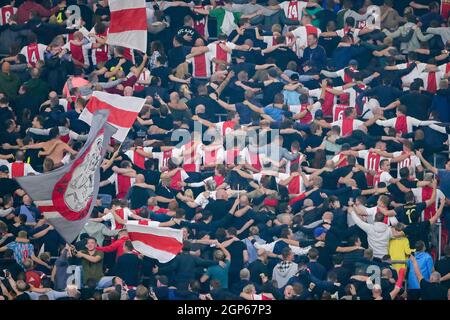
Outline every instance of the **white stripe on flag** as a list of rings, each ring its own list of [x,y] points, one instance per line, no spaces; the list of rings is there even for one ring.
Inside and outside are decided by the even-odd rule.
[[[145,103],[145,99],[133,97],[125,97],[118,95],[104,92],[94,91],[92,97],[96,98],[99,104],[103,103],[109,106],[110,114],[108,118],[108,123],[118,129],[117,132],[112,137],[123,143],[131,127],[124,127],[110,122],[109,119],[127,119],[131,117],[135,120],[135,119]],[[93,113],[87,109],[91,106],[88,101],[88,104],[83,111],[79,118],[79,120],[83,121],[89,125],[92,125]]]
[[[62,218],[60,214],[57,212],[44,212],[43,214],[46,219],[51,219]]]
[[[128,221],[126,227],[131,240],[136,250],[148,257],[154,258],[163,263],[169,262],[171,260],[181,251],[183,240],[183,234],[182,230],[159,227],[159,222],[149,221],[144,221],[148,224],[139,224],[139,221]]]
[[[53,206],[53,201],[51,200],[37,200],[39,201],[34,201],[34,204],[39,207],[40,206]]]
[[[128,48],[135,49],[142,52],[147,52],[147,31],[141,30],[133,30],[131,31],[126,31],[115,33],[109,33],[107,41],[109,45],[116,46],[125,46]]]
[[[109,3],[109,8],[111,12],[122,10],[140,8],[146,8],[146,1],[144,0],[110,0]]]
[[[183,240],[183,236],[182,230],[165,227],[158,227],[160,223],[155,221],[150,221],[147,225],[143,225],[139,224],[139,221],[127,221],[127,229],[129,232],[133,232],[146,233],[155,235],[163,237],[170,237],[175,239],[180,242],[184,241]]]
[[[118,130],[116,132],[113,136],[113,138],[121,142],[123,142],[127,136],[130,129],[131,128],[126,128],[115,125],[110,123],[112,125]],[[79,120],[83,121],[89,125],[92,125],[92,121],[93,115],[87,108],[85,108],[82,113],[79,117]]]
[[[127,111],[135,112],[139,113],[145,103],[145,99],[134,97],[125,97],[120,95],[114,94],[110,94],[106,92],[95,91],[92,96],[96,97],[100,100],[120,110]]]

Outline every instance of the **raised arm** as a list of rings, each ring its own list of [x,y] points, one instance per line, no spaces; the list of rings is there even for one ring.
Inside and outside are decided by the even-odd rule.
[[[426,168],[431,171],[435,174],[437,175],[438,173],[438,169],[433,166],[425,159],[420,151],[416,151],[417,158],[418,157],[421,161],[422,163],[425,167]]]

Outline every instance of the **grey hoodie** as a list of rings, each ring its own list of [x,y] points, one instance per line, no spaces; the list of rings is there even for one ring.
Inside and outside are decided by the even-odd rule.
[[[118,231],[119,230],[110,230],[108,227],[101,223],[97,222],[93,222],[89,221],[85,225],[80,233],[80,235],[84,233],[86,233],[91,237],[97,238],[96,239],[98,244],[102,246],[105,236],[113,236],[117,235]]]
[[[285,286],[288,282],[291,277],[295,276],[295,275],[298,271],[298,265],[293,262],[283,261],[279,263],[278,263],[273,270],[272,279],[272,280],[276,280],[278,285],[278,288],[281,288]]]
[[[370,224],[363,222],[355,212],[352,212],[352,217],[355,223],[363,230],[367,233],[368,243],[370,248],[372,248],[374,257],[381,258],[388,254],[388,249],[389,241],[392,237],[392,232],[390,227],[386,224],[382,222],[375,222],[374,224]]]

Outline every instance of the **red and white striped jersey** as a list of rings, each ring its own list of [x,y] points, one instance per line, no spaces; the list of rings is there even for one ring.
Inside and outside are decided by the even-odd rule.
[[[415,197],[417,203],[424,202],[430,199],[432,195],[433,189],[432,187],[422,187],[418,188],[415,188],[411,189]],[[423,211],[422,220],[423,221],[429,220],[430,218],[434,216],[439,206],[439,201],[435,201],[434,204],[429,207],[428,207]],[[440,189],[436,189],[436,199],[440,199],[444,197],[444,195]]]
[[[144,169],[144,163],[146,159],[146,158],[136,152],[136,150],[130,150],[132,149],[125,151],[125,155],[127,155],[130,159],[133,164],[142,169]],[[151,147],[141,147],[140,150],[141,148],[144,152],[148,153],[152,152],[153,148]]]
[[[243,149],[242,156],[244,157],[245,163],[250,165],[254,168],[258,170],[260,170],[262,169],[262,165],[261,156],[259,153],[251,151],[247,148],[247,147]]]
[[[343,167],[348,165],[347,158],[347,156],[343,154],[339,153],[340,154],[337,154],[331,159],[335,165],[337,165],[338,168]]]
[[[10,5],[7,5],[0,8],[0,25],[7,25],[11,17],[12,16],[16,14],[18,9]]]
[[[336,72],[337,75],[341,78],[343,82],[347,84],[353,82],[354,79],[349,76],[345,71],[348,69],[353,72],[357,72],[358,70],[352,67],[347,67],[349,68],[344,68],[337,71]]]
[[[218,148],[211,148],[205,147],[202,151],[202,160],[204,165],[213,166],[211,165],[223,164],[225,159],[225,151],[222,145]]]
[[[91,46],[90,44],[78,46],[70,42],[67,42],[63,47],[63,49],[67,49],[66,50],[71,52],[72,58],[72,59],[82,63],[85,65],[89,65],[88,51]]]
[[[207,38],[209,37],[208,30],[208,16],[204,15],[197,15],[203,17],[200,19],[194,19],[194,23],[193,27],[202,37]],[[195,8],[193,9],[205,9],[205,6],[201,5],[197,5],[193,7]]]
[[[231,53],[229,53],[223,49],[221,48],[220,44],[223,45],[227,46],[229,49],[233,50],[237,47],[234,43],[226,41],[218,41],[208,44],[209,52],[212,60],[213,59],[224,61],[230,63],[231,61]],[[213,71],[217,71],[219,69],[218,68],[217,64],[213,62]]]
[[[360,158],[364,159],[364,167],[369,170],[377,172],[380,170],[380,162],[386,158],[374,152],[370,152],[369,150],[362,150],[358,151],[358,158]],[[366,176],[367,182],[369,186],[373,186],[374,184],[374,176],[368,173]]]
[[[378,171],[373,180],[374,187],[378,187],[379,183],[385,183],[387,187],[390,183],[391,185],[390,180],[394,178],[391,176],[389,172],[383,171]]]
[[[109,50],[109,45],[105,44],[97,48],[94,48],[94,43],[95,45],[98,41],[94,38],[91,39],[92,59],[93,65],[97,65],[100,63],[104,63],[108,61],[111,57]],[[96,36],[106,38],[108,33],[108,29],[104,33],[100,34],[96,34]],[[91,33],[95,33],[94,27],[91,31]]]
[[[178,157],[179,155],[180,150],[178,149],[175,149],[171,150],[167,150],[159,152],[152,152],[152,153],[154,159],[158,159],[158,163],[159,171],[163,171],[163,168],[167,168],[168,162],[172,157]]]
[[[423,80],[424,84],[424,88],[429,92],[434,94],[439,88],[439,81],[445,77],[445,73],[439,71],[437,72],[422,72],[419,78]]]
[[[267,47],[268,48],[269,48],[278,44],[277,41],[276,37],[272,35],[270,36],[263,36],[263,42],[266,43]]]
[[[286,168],[285,173],[288,174],[292,171],[290,171],[292,165],[295,163],[301,164],[305,159],[305,156],[301,154],[301,155],[296,158],[298,159],[292,160],[287,161],[286,166]]]
[[[304,193],[306,191],[304,183],[303,178],[300,174],[299,176],[294,177],[287,186],[288,192],[291,195],[296,195]]]
[[[29,163],[25,163],[21,161],[16,161],[12,163],[7,162],[9,161],[4,160],[0,160],[0,165],[5,165],[8,167],[9,171],[9,178],[13,178],[27,176],[31,174],[38,175],[39,173],[35,171]]]
[[[307,5],[307,1],[300,1],[295,0],[291,1],[285,1],[279,4],[279,5],[283,10],[285,14],[286,17],[290,20],[301,20],[303,15],[303,10]]]
[[[45,59],[44,54],[45,56],[45,51],[47,48],[47,46],[43,44],[36,43],[32,43],[22,48],[22,49],[20,53],[26,57],[27,63],[31,64],[34,68],[38,61],[43,60]]]
[[[333,107],[333,121],[338,121],[343,119],[344,115],[344,111],[351,106],[348,105],[336,104]]]
[[[332,116],[333,111],[332,113],[333,107],[336,103],[337,105],[338,96],[326,91],[323,103],[322,102],[321,108],[325,116]],[[319,87],[319,89],[314,89],[309,91],[309,95],[310,97],[314,97],[318,99],[320,99],[320,98],[322,91]],[[337,90],[343,91],[343,87],[342,86],[338,86],[334,87],[329,86],[329,88],[331,88]]]
[[[197,146],[189,153],[184,152],[190,149],[191,149],[192,143],[192,141],[181,147],[181,153],[183,157],[183,169],[187,172],[200,172],[200,167],[202,162],[202,158],[201,156],[202,152],[201,147],[202,144],[197,144]]]
[[[321,102],[317,102],[312,105],[311,111],[308,111],[304,117],[298,120],[299,122],[304,124],[308,124],[312,122],[314,118],[314,114],[319,110],[321,109]],[[298,114],[308,109],[309,104],[303,104],[301,105],[290,105],[289,107],[290,111],[294,114]]]
[[[200,78],[205,79],[210,77],[211,75],[211,62],[214,57],[211,52],[207,52],[200,55],[195,56],[186,60],[186,61],[192,65],[192,76],[195,78]]]
[[[229,120],[227,121],[219,122],[214,125],[216,125],[216,129],[224,136],[231,133],[235,130],[236,122],[232,121],[233,120]]]
[[[413,127],[416,126],[427,126],[436,122],[431,120],[423,121],[419,120],[415,118],[408,116],[398,116],[400,117],[395,117],[385,120],[377,120],[375,124],[386,127],[391,127],[395,128],[397,132],[400,132],[404,134],[408,133],[412,133]]]
[[[344,119],[343,117],[343,119],[335,121],[330,124],[333,126],[339,126],[341,129],[341,136],[347,136],[351,135],[354,130],[356,130],[364,124],[362,121],[355,119]]]
[[[361,150],[359,151],[358,152],[358,158],[360,158],[364,159],[364,167],[369,170],[378,171],[380,170],[380,162],[385,159],[388,159],[374,152],[370,152],[369,150]]]
[[[142,73],[141,73],[139,78],[135,85],[134,86],[134,91],[142,91],[145,89],[145,85],[141,84],[140,83],[140,82],[144,82],[150,80],[151,76],[151,75],[150,71],[146,68],[145,67]]]
[[[128,191],[134,184],[135,182],[135,178],[125,176],[120,174],[114,173],[107,179],[110,183],[115,185],[116,194],[117,198],[124,198]]]
[[[397,162],[398,173],[397,173],[399,178],[400,174],[400,169],[404,168],[405,167],[412,168],[416,169],[415,168],[422,165],[421,164],[420,160],[416,155],[412,154],[410,156],[403,160],[398,163]],[[402,151],[397,151],[399,152],[394,152],[393,155],[394,157],[398,157],[404,154],[406,154]],[[412,176],[415,176],[415,169],[414,172],[412,172]]]
[[[109,212],[101,218],[104,221],[109,221],[111,224],[111,230],[118,230],[123,229],[123,225],[117,222],[116,221],[114,216],[113,213]],[[121,208],[117,209],[115,213],[121,217],[124,221],[126,223],[127,223],[129,218],[132,214],[132,213],[130,209],[125,207],[126,208]]]
[[[307,45],[307,36],[311,34],[315,34],[318,38],[322,31],[318,28],[312,25],[307,25],[305,26],[300,26],[298,27],[294,30],[292,32],[296,38],[300,40],[300,46],[302,46],[306,47]]]
[[[450,72],[450,62],[448,62],[439,66],[438,67],[439,71],[443,73],[444,75]]]

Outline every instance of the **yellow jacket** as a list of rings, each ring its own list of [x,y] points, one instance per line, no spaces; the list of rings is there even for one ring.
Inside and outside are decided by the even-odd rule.
[[[413,250],[410,247],[408,238],[404,237],[400,238],[391,239],[389,243],[389,254],[393,263],[392,265],[397,271],[402,268],[406,268],[406,262],[409,256]]]

